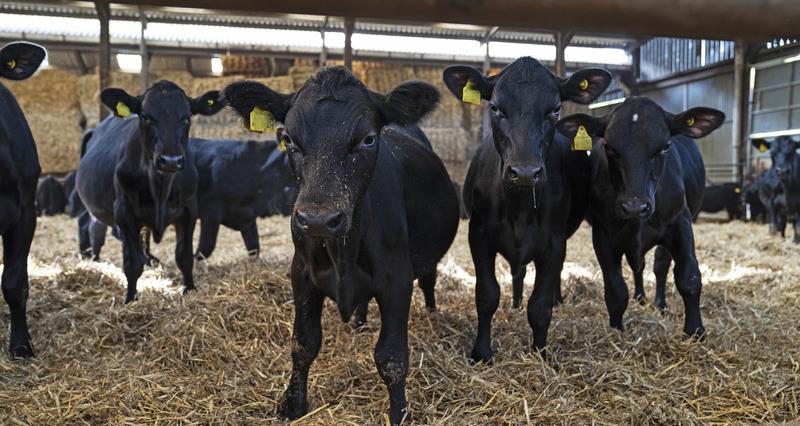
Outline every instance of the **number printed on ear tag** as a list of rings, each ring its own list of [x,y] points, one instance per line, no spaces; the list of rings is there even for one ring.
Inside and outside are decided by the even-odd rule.
[[[590,151],[592,148],[592,139],[588,134],[584,126],[580,125],[576,134],[573,140],[571,149],[574,151],[582,150],[586,151]]]

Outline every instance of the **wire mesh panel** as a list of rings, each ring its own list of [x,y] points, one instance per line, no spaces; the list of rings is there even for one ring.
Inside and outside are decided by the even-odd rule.
[[[642,45],[640,49],[640,80],[655,80],[674,74],[697,69],[721,62],[733,59],[734,53],[734,42],[730,41],[686,39],[659,37],[650,40]]]

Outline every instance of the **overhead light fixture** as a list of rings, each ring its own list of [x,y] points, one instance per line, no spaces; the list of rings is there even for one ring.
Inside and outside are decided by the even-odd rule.
[[[213,74],[221,75],[223,72],[223,65],[222,61],[220,57],[212,57],[211,60],[211,70]]]
[[[141,72],[142,64],[142,59],[140,55],[136,54],[117,54],[116,57],[120,70],[124,72],[135,73]]]
[[[750,139],[771,138],[782,136],[789,136],[800,135],[800,129],[790,129],[786,130],[778,131],[762,132],[750,134]]]
[[[591,109],[595,109],[622,103],[626,100],[623,96],[623,98],[619,98],[606,101],[598,102],[589,105],[588,108]]]

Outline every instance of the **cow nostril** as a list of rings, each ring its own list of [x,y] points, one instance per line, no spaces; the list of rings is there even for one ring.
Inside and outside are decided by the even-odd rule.
[[[296,213],[296,218],[298,225],[302,228],[308,228],[308,220],[307,215],[301,212]]]
[[[328,220],[326,224],[327,228],[332,231],[334,231],[338,229],[341,225],[342,224],[344,215],[340,212],[338,212],[331,216]]]
[[[542,179],[543,173],[543,171],[541,167],[537,167],[539,168],[534,169],[533,173],[533,177],[534,181],[538,181]]]
[[[649,213],[651,208],[649,204],[645,204],[644,208],[642,210],[642,214],[647,214]]]
[[[519,174],[516,168],[514,167],[510,167],[509,170],[509,178],[513,181],[517,181],[519,178]]]

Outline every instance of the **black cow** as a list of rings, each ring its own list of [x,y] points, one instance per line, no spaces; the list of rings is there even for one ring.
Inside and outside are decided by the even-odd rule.
[[[766,219],[769,226],[769,234],[772,235],[779,233],[785,238],[786,214],[786,200],[781,183],[775,168],[771,167],[763,173],[756,182],[756,187],[759,199],[766,209]]]
[[[742,205],[741,200],[742,186],[737,183],[725,183],[720,185],[712,185],[706,186],[704,191],[700,211],[710,213],[716,213],[724,210],[727,212],[729,220],[742,219]]]
[[[0,83],[0,232],[3,242],[2,292],[10,312],[10,331],[9,344],[11,356],[15,358],[28,358],[34,356],[27,325],[26,310],[28,294],[27,258],[35,231],[37,216],[35,201],[37,185],[40,174],[40,167],[35,143],[26,119],[14,96],[4,85]],[[39,46],[23,42],[9,43],[0,50],[0,76],[10,80],[22,80],[28,78],[36,71],[46,55],[45,50]]]
[[[773,218],[776,224],[777,230],[783,237],[787,219],[792,222],[795,231],[793,242],[800,245],[800,155],[796,154],[800,146],[800,141],[796,141],[789,136],[781,136],[770,142],[763,139],[755,139],[751,142],[762,151],[766,146],[769,150],[772,161],[772,169],[777,176],[784,200],[777,198],[773,201],[779,203],[775,206]],[[779,208],[780,200],[784,202],[785,213],[781,216]]]
[[[278,412],[287,418],[299,418],[308,411],[307,378],[310,365],[317,355],[322,341],[321,312],[326,296],[335,301],[342,320],[349,321],[356,307],[376,298],[381,314],[381,329],[374,355],[377,369],[389,392],[389,418],[394,425],[407,418],[405,385],[408,368],[408,320],[413,280],[418,277],[428,307],[433,308],[437,264],[452,243],[458,224],[458,204],[450,178],[441,160],[417,138],[421,131],[414,125],[437,106],[439,95],[435,88],[423,82],[405,82],[386,95],[371,92],[344,67],[321,68],[300,90],[290,95],[281,94],[256,82],[234,83],[225,89],[225,97],[250,126],[250,114],[265,110],[286,126],[282,138],[288,149],[291,167],[299,182],[297,200],[291,220],[291,230],[295,247],[291,270],[295,312],[292,347],[292,375]]]
[[[64,186],[54,176],[49,175],[39,179],[36,192],[36,207],[38,216],[44,215],[48,216],[52,216],[65,213],[67,201]]]
[[[535,59],[524,56],[506,67],[498,74],[489,78],[473,67],[452,66],[443,71],[444,82],[459,100],[471,90],[479,91],[479,98],[489,102],[491,130],[473,157],[464,183],[463,200],[470,217],[469,242],[477,278],[475,294],[478,317],[477,335],[471,358],[475,361],[491,362],[493,355],[491,344],[491,320],[499,305],[500,291],[495,273],[495,259],[498,253],[509,262],[513,279],[513,307],[518,308],[521,302],[526,265],[532,261],[536,267],[535,287],[527,305],[527,316],[534,335],[533,348],[538,351],[544,351],[554,303],[560,302],[560,277],[566,253],[566,241],[578,228],[586,213],[588,185],[587,177],[588,159],[586,151],[571,151],[570,141],[555,132],[561,103],[568,100],[582,104],[590,103],[606,89],[612,76],[603,69],[586,69],[575,72],[570,78],[557,77]]]
[[[657,244],[654,270],[662,288],[657,290],[657,299],[663,299],[663,284],[672,258],[675,262],[674,274],[677,288],[683,299],[685,307],[685,321],[683,330],[687,335],[703,338],[705,331],[702,322],[699,305],[702,283],[693,237],[692,219],[700,207],[705,181],[705,169],[699,150],[691,138],[705,137],[724,122],[724,113],[710,108],[693,108],[675,115],[666,112],[652,100],[641,96],[628,99],[608,115],[598,119],[579,113],[560,120],[558,126],[565,135],[574,136],[581,125],[593,136],[605,138],[594,145],[591,156],[592,167],[590,213],[592,219],[593,245],[603,273],[606,303],[612,327],[623,330],[623,315],[628,305],[628,290],[621,271],[621,257],[625,255],[634,273],[640,276],[644,266],[644,254]],[[663,308],[663,300],[657,300],[656,304]]]
[[[214,250],[220,224],[240,232],[249,254],[258,257],[260,247],[256,218],[276,214],[289,214],[294,200],[288,199],[294,192],[294,178],[290,175],[288,167],[288,156],[278,148],[278,144],[273,141],[260,142],[247,141],[190,139],[188,147],[193,154],[199,175],[197,200],[200,207],[199,216],[201,223],[200,237],[196,255],[197,260],[208,258]]]
[[[767,210],[766,206],[759,197],[760,180],[764,173],[758,177],[748,181],[742,186],[742,191],[740,199],[740,202],[745,213],[746,220],[759,222],[763,223],[767,221]]]
[[[64,193],[66,201],[66,208],[69,212],[71,208],[70,204],[71,200],[71,194],[74,192],[76,172],[74,170],[69,172],[65,176],[63,180]]]
[[[187,291],[194,288],[192,273],[193,258],[192,237],[197,212],[196,195],[198,176],[194,161],[186,147],[192,114],[210,115],[220,110],[224,104],[218,100],[219,92],[211,91],[198,98],[189,98],[181,88],[169,81],[158,81],[141,96],[131,96],[121,89],[105,89],[101,94],[101,101],[114,112],[115,117],[108,117],[92,131],[84,142],[85,148],[77,171],[76,189],[91,218],[106,226],[115,226],[123,243],[123,267],[127,280],[126,303],[133,301],[137,293],[136,284],[145,264],[150,260],[142,245],[140,233],[146,228],[150,230],[156,243],[160,241],[167,226],[171,224],[175,226],[177,237],[176,262],[183,276],[183,283]]]

